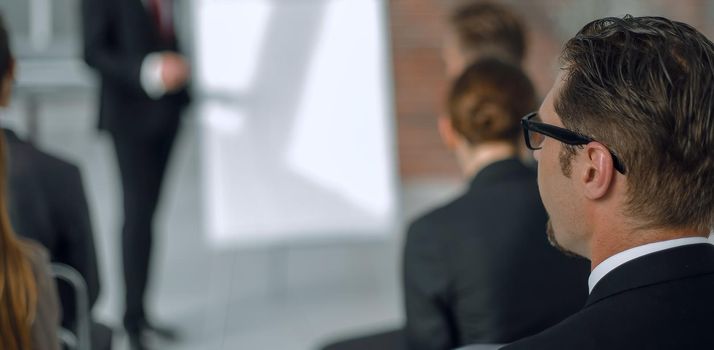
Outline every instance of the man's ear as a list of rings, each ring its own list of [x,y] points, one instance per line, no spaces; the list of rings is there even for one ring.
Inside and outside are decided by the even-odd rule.
[[[438,118],[438,125],[439,133],[441,137],[442,141],[449,150],[453,150],[456,149],[458,142],[457,136],[450,119],[448,116],[443,116],[443,115]]]
[[[612,155],[606,147],[600,143],[596,142],[590,142],[585,148],[583,154],[585,163],[583,167],[580,171],[581,175],[581,180],[585,189],[585,197],[595,200],[604,197],[614,185],[615,170]]]

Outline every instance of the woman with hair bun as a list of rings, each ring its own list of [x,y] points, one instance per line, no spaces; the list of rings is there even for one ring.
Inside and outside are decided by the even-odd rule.
[[[532,83],[519,67],[493,58],[484,58],[469,66],[454,83],[448,98],[448,116],[439,118],[439,129],[445,143],[456,156],[464,177],[469,181],[467,189],[461,196],[415,220],[409,227],[404,251],[403,276],[406,317],[405,339],[407,349],[451,349],[474,343],[508,343],[539,332],[559,322],[580,309],[586,300],[589,267],[586,261],[570,260],[549,244],[546,233],[547,216],[540,199],[535,171],[518,158],[521,136],[520,118],[535,109],[537,102]]]

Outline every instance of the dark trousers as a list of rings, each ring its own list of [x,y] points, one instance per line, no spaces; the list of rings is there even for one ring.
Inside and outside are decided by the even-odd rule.
[[[321,350],[402,350],[406,349],[406,345],[403,330],[399,329],[397,330],[387,331],[379,333],[346,339],[328,344],[321,348]]]
[[[178,127],[178,115],[175,122],[166,128],[157,132],[147,133],[137,133],[124,130],[112,132],[123,188],[123,204],[124,222],[122,232],[122,245],[123,273],[125,285],[125,303],[124,326],[130,332],[139,330],[146,320],[144,300],[148,279],[153,236],[153,219],[159,199],[164,175]]]
[[[112,329],[103,324],[95,322],[92,322],[90,326],[91,336],[91,341],[92,349],[97,350],[111,350],[112,346]]]

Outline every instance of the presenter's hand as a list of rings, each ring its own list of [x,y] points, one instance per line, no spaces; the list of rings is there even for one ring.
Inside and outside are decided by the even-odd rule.
[[[190,74],[190,68],[184,57],[176,53],[170,52],[162,53],[161,74],[161,78],[167,92],[173,92],[185,86]]]

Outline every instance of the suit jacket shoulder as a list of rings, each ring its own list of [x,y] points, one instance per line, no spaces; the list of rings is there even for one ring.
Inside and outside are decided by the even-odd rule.
[[[100,291],[100,285],[93,230],[87,201],[80,170],[76,165],[38,149],[31,144],[20,139],[9,130],[4,130],[8,146],[9,172],[8,170],[9,206],[10,216],[14,228],[20,235],[36,240],[49,250],[52,261],[69,265],[80,273],[87,283],[90,307],[96,302]],[[64,325],[71,325],[75,318],[74,311],[73,292],[60,284],[60,296],[65,310],[63,321]]]
[[[584,309],[557,325],[537,335],[512,344],[503,349],[681,349],[714,349],[714,303],[710,300],[714,294],[714,248],[709,243],[675,248],[647,255],[622,265],[605,276],[594,289]]]
[[[579,309],[584,303],[587,292],[587,264],[579,261],[571,261],[549,245],[545,234],[546,214],[539,197],[535,174],[516,159],[510,159],[492,164],[481,171],[461,196],[415,220],[409,228],[404,251],[404,290],[407,313],[407,336],[411,346],[418,349],[436,349],[453,347],[478,342],[504,343],[534,334],[556,323]]]

